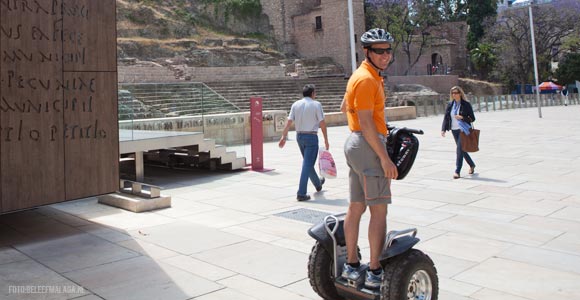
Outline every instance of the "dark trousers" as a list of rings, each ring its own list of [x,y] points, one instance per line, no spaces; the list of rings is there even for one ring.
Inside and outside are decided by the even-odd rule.
[[[461,146],[460,131],[462,130],[452,130],[452,133],[457,146],[456,153],[456,168],[455,173],[460,174],[464,158],[471,168],[475,167],[475,164],[472,159],[468,153],[463,151]]]

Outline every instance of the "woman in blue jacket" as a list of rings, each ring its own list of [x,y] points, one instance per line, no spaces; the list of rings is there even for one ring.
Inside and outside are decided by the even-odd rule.
[[[460,132],[462,127],[471,127],[471,123],[475,121],[474,113],[471,104],[466,99],[465,94],[462,88],[458,86],[453,86],[450,91],[450,101],[447,106],[443,121],[441,132],[441,136],[445,137],[445,132],[451,130],[457,147],[456,152],[456,168],[453,176],[454,180],[460,178],[460,173],[464,159],[470,165],[469,174],[474,174],[475,164],[469,154],[463,151],[461,145]]]

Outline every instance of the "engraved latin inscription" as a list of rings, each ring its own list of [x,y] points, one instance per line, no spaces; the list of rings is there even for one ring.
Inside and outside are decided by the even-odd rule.
[[[31,122],[26,120],[43,120],[42,115],[57,115],[67,111],[82,116],[77,120],[90,120],[89,116],[99,104],[96,94],[99,89],[99,80],[88,73],[79,73],[75,76],[65,76],[60,72],[52,75],[41,72],[29,72],[37,66],[46,66],[50,69],[60,70],[63,63],[86,64],[87,58],[91,54],[87,44],[88,38],[87,33],[79,30],[82,26],[74,28],[63,28],[63,18],[72,18],[76,24],[90,21],[91,13],[88,6],[79,1],[52,0],[48,1],[28,0],[0,0],[0,8],[8,18],[15,16],[14,20],[33,20],[39,18],[47,20],[44,24],[21,22],[8,22],[3,18],[0,28],[0,36],[3,46],[0,55],[2,66],[0,73],[0,82],[2,94],[0,98],[0,113],[10,116],[9,122],[3,122],[0,128],[0,143],[16,143],[24,141],[35,142],[57,142],[67,140],[106,139],[107,132],[98,119],[73,123],[52,124],[57,122]],[[63,52],[61,49],[76,49],[72,52]],[[52,117],[45,120],[61,119]],[[75,47],[64,47],[70,45]]]
[[[0,0],[0,8],[5,9],[9,12],[20,15],[27,14],[53,16],[62,16],[79,18],[89,20],[89,9],[84,5],[76,3],[73,1],[60,1],[56,0],[48,1],[26,0]]]

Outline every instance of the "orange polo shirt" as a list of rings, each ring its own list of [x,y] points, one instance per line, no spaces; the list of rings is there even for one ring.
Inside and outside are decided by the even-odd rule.
[[[350,131],[361,131],[359,120],[357,112],[361,110],[373,110],[373,120],[378,132],[384,135],[388,134],[385,118],[385,102],[384,83],[383,79],[370,63],[364,60],[359,67],[351,76],[348,82],[345,97],[347,105],[347,118]]]

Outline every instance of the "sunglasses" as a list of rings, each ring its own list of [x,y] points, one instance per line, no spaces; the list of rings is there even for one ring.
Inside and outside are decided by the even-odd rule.
[[[451,92],[451,94],[460,94],[460,92],[454,91],[455,92]]]
[[[393,49],[389,47],[390,48],[375,48],[369,47],[368,49],[373,52],[379,55],[386,54],[384,53],[391,54],[393,53]]]

